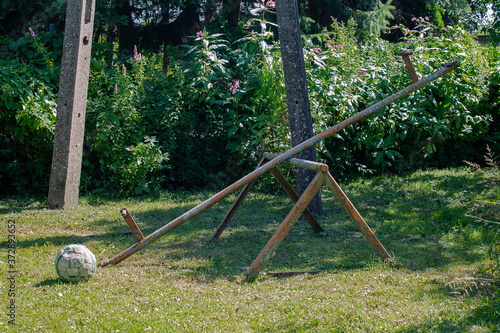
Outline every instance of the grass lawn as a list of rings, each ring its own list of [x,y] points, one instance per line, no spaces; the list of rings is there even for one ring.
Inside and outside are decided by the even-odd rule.
[[[211,235],[235,199],[235,194],[191,220],[119,264],[99,268],[89,281],[73,284],[61,282],[57,277],[53,263],[57,252],[68,243],[85,244],[98,257],[113,257],[133,244],[134,240],[119,212],[124,206],[128,209],[146,236],[211,196],[209,192],[165,192],[156,198],[116,200],[91,196],[82,197],[78,208],[63,211],[46,209],[46,201],[26,198],[3,198],[0,202],[1,224],[1,302],[0,331],[11,329],[21,332],[321,332],[500,332],[500,279],[488,254],[489,246],[500,226],[483,220],[499,221],[500,206],[477,200],[498,202],[500,191],[498,172],[474,172],[469,168],[433,171],[421,171],[398,177],[373,177],[339,184],[394,259],[394,264],[384,264],[325,185],[323,192],[325,214],[317,219],[325,231],[317,236],[303,219],[299,221],[285,239],[256,281],[246,283],[243,268],[249,266],[293,206],[287,196],[251,193],[219,239],[210,241]],[[15,280],[8,280],[9,263],[7,238],[9,221],[15,221],[16,231]],[[269,273],[301,270],[322,270],[320,274],[275,277]],[[15,303],[15,325],[8,324],[7,307],[13,299]],[[7,296],[14,281],[15,297]]]

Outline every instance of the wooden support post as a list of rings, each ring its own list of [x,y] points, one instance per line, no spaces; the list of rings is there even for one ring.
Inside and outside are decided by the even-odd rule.
[[[222,233],[225,229],[230,220],[245,198],[256,181],[256,178],[246,185],[242,189],[237,199],[233,204],[228,212],[215,231],[212,236],[212,238],[218,238]],[[265,163],[266,159],[262,158],[258,165],[258,167],[262,166]]]
[[[284,190],[290,198],[295,205],[299,199],[298,195],[286,179],[278,169],[279,168],[274,168],[269,171],[276,177],[276,178]],[[304,217],[309,224],[316,233],[324,231],[317,221],[308,209],[307,207],[303,213]]]
[[[364,220],[349,199],[329,172],[326,175],[326,182],[327,186],[331,189],[336,197],[339,201],[342,206],[354,221],[360,230],[375,250],[380,257],[385,262],[389,262],[393,261],[392,259],[384,247]]]
[[[135,238],[136,238],[137,242],[141,242],[144,238],[144,237],[141,231],[137,225],[135,221],[126,208],[123,208],[120,212],[125,220]]]
[[[299,216],[309,204],[322,185],[325,180],[325,174],[321,172],[318,172],[307,188],[287,216],[280,225],[276,231],[263,249],[259,254],[250,267],[247,272],[247,279],[251,281],[255,279],[264,265],[265,265],[274,254],[277,248],[295,224]]]

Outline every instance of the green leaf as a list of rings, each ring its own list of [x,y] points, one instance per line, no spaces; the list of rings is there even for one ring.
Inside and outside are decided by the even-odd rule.
[[[228,132],[228,137],[231,137],[232,136],[237,132],[238,128],[237,126],[232,126]]]

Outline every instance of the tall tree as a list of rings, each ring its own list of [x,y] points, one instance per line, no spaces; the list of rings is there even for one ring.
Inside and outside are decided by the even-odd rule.
[[[134,47],[137,43],[137,38],[136,31],[133,18],[133,8],[129,0],[118,0],[116,4],[116,14],[124,19],[117,26],[117,30],[119,45],[119,53],[132,53]]]
[[[491,42],[496,45],[500,44],[500,0],[499,2],[498,0],[493,3],[491,8],[492,12],[492,22],[484,29],[490,36]]]
[[[241,0],[222,0],[222,10],[221,15],[227,20],[228,24],[231,28],[235,28],[238,27],[239,16],[240,14]]]
[[[49,24],[55,24],[59,31],[64,30],[64,19],[66,2],[48,0],[40,1],[18,0],[1,0],[0,5],[0,35],[8,35],[12,37],[18,37],[27,32],[28,27],[38,30],[43,27],[48,29]]]
[[[365,11],[357,10],[355,17],[357,21],[359,34],[358,35],[361,40],[364,34],[378,38],[387,29],[390,24],[388,20],[394,18],[391,12],[396,8],[391,5],[392,0],[388,0],[384,5],[380,0],[376,0],[376,6],[371,10]]]

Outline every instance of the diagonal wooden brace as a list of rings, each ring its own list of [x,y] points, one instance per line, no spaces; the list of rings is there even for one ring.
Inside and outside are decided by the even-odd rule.
[[[255,179],[250,182],[244,186],[240,193],[228,212],[212,235],[211,239],[217,238],[220,236],[227,226],[229,222],[234,215],[237,210],[240,206],[254,184],[257,179]],[[258,165],[260,167],[267,161],[265,158],[262,158]]]
[[[230,220],[234,215],[236,211],[240,206],[246,196],[249,192],[255,182],[255,180],[244,186],[237,199],[233,204],[228,212],[212,235],[212,238],[218,238],[226,228]],[[282,174],[277,167],[270,170],[294,204],[298,201],[299,197],[295,191]],[[305,167],[317,171],[327,171],[329,167],[325,164],[313,162],[292,158],[289,162],[290,164],[301,167]],[[303,213],[303,216],[310,225],[314,232],[318,233],[324,231],[309,210],[306,208]],[[271,160],[279,155],[269,153],[264,153],[264,156],[259,163],[258,166],[259,167],[269,160]]]
[[[402,57],[408,72],[411,78],[413,83],[415,83],[419,81],[419,80],[413,65],[409,56],[413,54],[413,52],[411,51],[404,51],[397,54],[397,55]]]
[[[320,188],[325,180],[325,174],[322,172],[318,172],[307,188],[287,216],[280,225],[266,245],[261,251],[247,271],[247,279],[251,281],[255,279],[264,265],[265,265],[274,254],[277,248],[297,221],[300,214],[304,211]]]
[[[343,207],[350,216],[353,219],[357,226],[384,262],[392,262],[392,259],[384,247],[364,220],[361,216],[357,210],[335,180],[330,173],[327,173],[326,178],[326,182],[327,186],[331,189],[338,200]]]
[[[299,199],[298,195],[283,175],[277,168],[270,169],[270,171],[275,177],[295,205]],[[302,214],[306,220],[312,228],[315,233],[319,233],[323,231],[322,228],[307,207]]]

